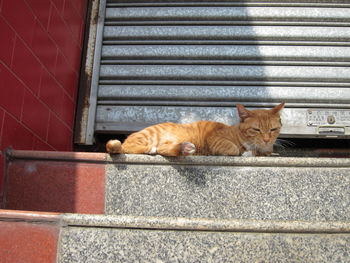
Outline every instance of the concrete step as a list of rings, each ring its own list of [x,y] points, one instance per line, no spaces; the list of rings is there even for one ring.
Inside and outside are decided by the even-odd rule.
[[[291,220],[324,221],[350,220],[350,159],[340,159],[261,157],[252,158],[236,157],[202,157],[198,156],[181,158],[167,158],[156,156],[115,155],[106,166],[106,214],[146,216],[190,217],[271,220]]]
[[[11,209],[96,214],[140,216],[154,216],[200,218],[273,220],[338,221],[350,221],[350,159],[321,158],[263,157],[238,157],[198,156],[178,158],[167,158],[159,156],[137,155],[119,155],[111,156],[101,153],[67,153],[12,151],[7,154],[5,193],[2,208]]]
[[[171,262],[310,262],[345,262],[349,260],[350,250],[350,224],[343,222],[317,222],[242,220],[222,220],[212,219],[117,216],[85,215],[72,214],[63,216],[58,256],[58,262]]]
[[[350,223],[341,221],[325,222],[258,220],[156,217],[73,214],[46,213],[0,210],[0,252],[1,262],[20,262],[33,263],[40,262],[63,263],[138,262],[284,262],[330,263],[335,262],[348,262],[350,253]]]

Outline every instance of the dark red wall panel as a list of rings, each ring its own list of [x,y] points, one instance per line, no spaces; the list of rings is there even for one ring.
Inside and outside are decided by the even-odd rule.
[[[19,77],[19,79],[23,81],[26,86],[32,91],[34,95],[38,95],[39,86],[40,82],[40,73],[41,65],[38,59],[34,55],[28,46],[20,39],[16,37],[15,45],[13,53],[12,64],[11,68],[15,74]]]
[[[0,72],[1,86],[0,107],[8,113],[15,117],[18,121],[21,119],[23,100],[24,96],[25,86],[23,82],[7,67],[0,63]]]
[[[2,61],[8,65],[12,62],[12,57],[16,34],[15,33],[2,17],[0,17],[0,24],[1,40],[0,57],[1,61]]]
[[[6,202],[5,209],[37,211],[64,212],[75,213],[104,214],[105,186],[105,164],[101,163],[86,163],[77,161],[70,159],[69,161],[29,160],[16,160],[8,162],[7,174],[8,176]]]

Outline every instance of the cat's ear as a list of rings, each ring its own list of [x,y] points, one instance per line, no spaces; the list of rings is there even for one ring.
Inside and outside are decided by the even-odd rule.
[[[278,105],[272,109],[271,110],[272,113],[275,114],[282,110],[284,107],[285,106],[285,102],[282,102],[282,103]]]
[[[238,113],[239,116],[242,123],[246,118],[247,118],[251,116],[251,112],[244,107],[244,106],[240,104],[236,104],[236,106]]]

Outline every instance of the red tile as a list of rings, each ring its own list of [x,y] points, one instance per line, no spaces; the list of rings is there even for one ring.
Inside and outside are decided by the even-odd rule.
[[[0,148],[4,149],[8,147],[12,147],[13,149],[24,150],[31,150],[33,146],[33,134],[25,127],[11,116],[5,113],[5,114],[2,137]]]
[[[73,68],[69,65],[67,61],[61,52],[59,52],[57,59],[55,70],[55,76],[65,90],[67,91],[71,98],[73,98],[77,88],[76,80],[77,76]]]
[[[74,124],[75,110],[75,104],[71,98],[66,94],[64,92],[62,102],[61,111],[60,115],[62,120],[70,127],[73,129]]]
[[[79,71],[82,50],[78,43],[73,39],[73,35],[70,29],[63,19],[58,13],[57,10],[54,10],[51,17],[49,25],[49,32],[55,42],[66,59],[71,68],[72,68],[76,71]]]
[[[24,83],[36,94],[38,94],[40,82],[41,65],[39,61],[35,58],[33,54],[21,40],[17,38],[15,46],[13,59],[12,68]]]
[[[66,0],[51,0],[51,1],[57,10],[60,14],[63,12],[64,2]]]
[[[33,150],[42,151],[53,151],[54,149],[48,144],[40,139],[36,138],[34,138],[33,146]]]
[[[41,81],[40,94],[40,99],[53,111],[60,116],[61,112],[63,103],[63,96],[64,92],[63,90],[56,80],[44,69],[42,71]]]
[[[18,0],[14,1],[8,0],[3,2],[2,11],[3,16],[19,35],[23,39],[25,40],[27,44],[31,44],[34,32],[35,24],[35,17],[30,8],[24,0]]]
[[[64,54],[69,64],[75,71],[75,72],[79,72],[80,68],[81,61],[82,49],[77,45],[79,44],[72,43],[71,48],[65,53]]]
[[[4,188],[3,190],[4,184],[4,179],[5,181],[4,174],[4,157],[1,151],[0,152],[0,206],[2,207],[3,194]]]
[[[23,100],[25,87],[24,86],[8,68],[4,66],[0,63],[0,71],[1,87],[0,106],[10,113],[14,115],[18,119],[20,119],[22,111]]]
[[[53,73],[56,65],[56,61],[58,49],[56,45],[52,39],[50,37],[47,31],[44,30],[42,26],[39,22],[37,22],[31,47],[33,51],[40,60],[51,73]]]
[[[8,166],[8,191],[6,209],[10,209],[40,211],[60,212],[81,213],[100,214],[104,213],[105,171],[105,164],[94,164],[74,162],[40,161],[24,161],[19,160],[11,162]]]
[[[58,224],[46,223],[31,223],[15,219],[12,221],[0,220],[0,248],[1,262],[5,263],[22,262],[30,263],[43,262],[52,263],[56,262],[57,254],[57,248],[59,232]]]
[[[37,98],[29,91],[25,91],[22,118],[22,122],[28,127],[37,135],[46,141],[48,125],[49,117],[49,109]]]
[[[53,8],[52,11],[49,23],[48,32],[49,30],[50,35],[58,46],[60,50],[64,52],[64,53],[68,51],[67,50],[71,49],[71,45],[73,41],[72,39],[72,35],[69,28],[66,24],[61,16],[55,8]]]
[[[66,22],[68,25],[76,42],[80,45],[79,41],[80,37],[80,30],[81,26],[83,23],[83,21],[80,15],[79,16],[73,5],[73,1],[65,1],[64,9],[63,13],[63,17]]]
[[[50,13],[51,3],[49,0],[25,0],[30,8],[34,11],[33,12],[43,26],[47,29],[48,25],[49,17]]]
[[[60,151],[70,151],[72,150],[72,146],[73,134],[72,130],[67,127],[60,119],[56,117],[54,113],[50,113],[50,117],[48,134],[48,138],[47,142],[57,150]]]
[[[79,84],[79,76],[80,75],[76,74],[75,83],[73,87],[74,87],[73,96],[73,100],[76,101],[77,101],[78,94]]]
[[[3,62],[9,66],[11,65],[13,52],[15,41],[15,33],[9,26],[1,16],[0,18],[0,25],[1,39],[0,58]]]
[[[86,27],[85,23],[81,25],[80,32],[80,38],[79,42],[81,47],[83,47],[85,34],[85,25]]]
[[[4,115],[5,113],[4,112],[0,107],[0,141],[1,139],[3,125]]]
[[[3,176],[3,162],[4,160],[2,154],[2,148],[0,148],[0,208],[1,206],[2,194]],[[1,108],[0,111],[0,147],[1,145],[2,131],[4,118],[4,114],[5,114],[3,110]]]
[[[87,11],[88,5],[88,1],[86,0],[81,0],[77,1],[72,1],[72,3],[74,6],[77,12],[80,16],[80,17],[84,19]]]

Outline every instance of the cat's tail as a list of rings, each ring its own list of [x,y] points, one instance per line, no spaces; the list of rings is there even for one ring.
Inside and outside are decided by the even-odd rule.
[[[109,153],[114,154],[121,153],[122,151],[121,142],[118,140],[109,140],[106,145],[106,151]]]

